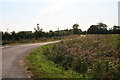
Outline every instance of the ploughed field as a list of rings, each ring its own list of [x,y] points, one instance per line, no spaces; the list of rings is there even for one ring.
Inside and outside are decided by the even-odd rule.
[[[27,58],[27,64],[28,69],[30,72],[32,77],[37,78],[88,78],[93,79],[100,78],[98,79],[107,78],[120,78],[120,35],[118,34],[110,34],[106,35],[84,35],[73,38],[69,40],[62,41],[58,43],[54,44],[47,45],[39,48],[33,51]]]

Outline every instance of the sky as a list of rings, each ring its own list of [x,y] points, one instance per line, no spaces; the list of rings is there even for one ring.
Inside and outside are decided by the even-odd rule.
[[[3,31],[10,31],[8,32],[15,31],[34,31],[34,28],[36,28],[37,24],[41,24],[39,26],[45,31],[54,30],[52,31],[58,30],[58,26],[60,30],[67,29],[71,29],[73,25],[73,24],[77,23],[79,24],[79,28],[83,30],[83,31],[88,29],[91,26],[89,25],[94,25],[98,23],[98,22],[102,22],[106,24],[110,27],[113,27],[114,25],[118,25],[118,2],[119,0],[79,0],[1,0],[0,3],[0,30]]]

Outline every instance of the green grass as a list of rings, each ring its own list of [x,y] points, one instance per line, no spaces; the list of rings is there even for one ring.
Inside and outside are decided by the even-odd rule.
[[[43,54],[44,48],[49,48],[53,45],[47,45],[42,47],[41,47],[31,52],[29,56],[27,58],[27,62],[26,66],[27,66],[29,71],[32,73],[32,77],[35,78],[82,78],[82,75],[76,72],[71,70],[67,70],[63,69],[60,65],[56,64],[52,61],[48,60],[46,56]],[[85,78],[89,77],[87,76],[87,74]]]
[[[109,79],[116,78],[120,78],[120,53],[120,35],[118,34],[112,34],[114,35],[109,34],[107,35],[86,35],[86,37],[75,36],[71,39],[72,38],[69,38],[66,40],[59,43],[48,45],[41,47],[33,51],[27,58],[28,61],[27,62],[28,70],[33,74],[32,77],[35,78],[84,78],[82,77],[87,78],[93,79],[92,78],[96,79],[105,78]]]

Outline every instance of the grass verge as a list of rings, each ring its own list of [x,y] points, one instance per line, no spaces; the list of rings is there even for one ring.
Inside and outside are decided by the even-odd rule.
[[[32,73],[31,77],[34,78],[83,78],[82,75],[76,72],[71,70],[67,70],[63,69],[60,65],[56,64],[52,61],[48,60],[48,59],[43,53],[44,49],[47,48],[51,47],[53,44],[49,44],[51,45],[47,45],[40,47],[37,49],[33,51],[29,54],[30,55],[26,57],[27,61],[26,67],[27,65],[27,70],[31,72]],[[85,74],[85,78],[91,77],[86,75]]]

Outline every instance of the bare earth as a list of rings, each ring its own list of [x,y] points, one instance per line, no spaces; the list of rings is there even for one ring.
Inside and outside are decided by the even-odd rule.
[[[21,65],[21,63],[24,59],[27,54],[31,52],[29,51],[31,51],[36,48],[40,46],[52,43],[56,43],[60,41],[52,41],[50,42],[39,43],[29,44],[21,45],[11,46],[4,48],[2,48],[2,78],[28,78],[29,77],[25,71],[23,65]]]

